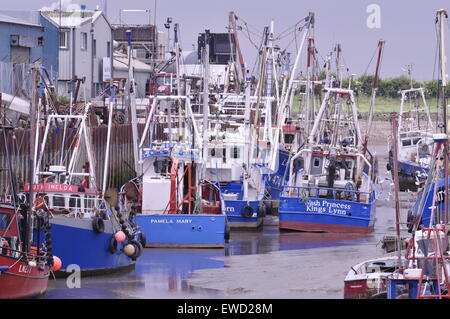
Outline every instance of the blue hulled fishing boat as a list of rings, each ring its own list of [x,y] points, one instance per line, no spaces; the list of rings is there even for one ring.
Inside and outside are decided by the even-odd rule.
[[[64,115],[54,113],[46,116],[46,124],[43,137],[38,124],[35,133],[36,138],[34,176],[32,184],[25,184],[19,196],[22,200],[31,202],[49,217],[54,254],[60,257],[63,262],[59,275],[68,275],[76,268],[85,274],[98,274],[133,268],[142,251],[140,240],[142,234],[134,222],[133,215],[116,212],[105,199],[108,161],[106,160],[103,192],[99,189],[94,170],[95,164],[87,120],[91,105],[87,103],[78,114]],[[40,103],[37,114],[37,122],[40,122]],[[109,133],[106,152],[106,159],[109,153]],[[112,116],[110,116],[108,131],[110,133]],[[56,139],[59,144],[54,144]],[[112,101],[110,106],[112,111]]]
[[[289,176],[289,183],[283,188],[279,211],[280,229],[304,231],[365,233],[373,231],[375,222],[376,202],[374,158],[366,157],[362,143],[362,138],[358,121],[358,114],[352,90],[344,89],[326,88],[326,93],[305,147],[292,157]],[[344,109],[346,100],[351,107],[347,115]],[[298,158],[302,160],[303,166],[293,164]]]

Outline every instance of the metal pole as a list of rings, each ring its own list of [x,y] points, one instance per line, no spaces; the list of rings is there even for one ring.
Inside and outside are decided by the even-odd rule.
[[[448,216],[448,202],[449,186],[448,182],[449,176],[449,161],[448,154],[449,146],[448,137],[444,144],[444,170],[445,184],[444,205],[444,213],[443,224],[445,225],[447,224]]]
[[[391,113],[392,131],[393,140],[394,146],[394,160],[393,158],[394,166],[394,196],[395,200],[396,220],[396,231],[397,239],[396,239],[398,258],[398,265],[399,273],[402,274],[403,272],[401,258],[401,249],[400,226],[400,214],[399,193],[399,189],[398,166],[398,156],[397,152],[398,148],[398,137],[397,133],[398,127],[398,113]]]
[[[108,123],[107,140],[105,156],[105,162],[103,176],[102,195],[105,196],[105,193],[107,188],[109,159],[110,144],[111,136],[113,108],[114,94],[115,92],[114,87],[110,87],[111,93],[108,117]]]
[[[206,172],[207,142],[208,144],[208,127],[209,105],[209,39],[210,34],[209,30],[205,30],[205,46],[203,50],[204,75],[203,84],[203,126],[202,130],[203,138],[203,178],[205,178]]]

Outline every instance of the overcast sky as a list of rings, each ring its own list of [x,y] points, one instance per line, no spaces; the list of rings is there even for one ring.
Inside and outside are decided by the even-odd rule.
[[[347,0],[343,1],[329,0],[278,0],[274,1],[262,0],[157,0],[156,18],[158,27],[165,32],[163,24],[168,16],[180,24],[182,45],[184,50],[192,50],[192,44],[196,44],[197,34],[207,28],[214,32],[225,32],[228,24],[228,12],[233,11],[251,26],[250,31],[262,30],[273,19],[275,23],[275,35],[292,26],[311,11],[316,14],[316,24],[315,31],[316,45],[321,55],[325,56],[333,47],[335,43],[341,43],[345,62],[350,69],[350,73],[354,73],[358,76],[364,73],[375,50],[379,39],[387,40],[381,72],[381,77],[391,77],[407,73],[401,70],[406,64],[413,63],[413,76],[419,80],[427,80],[437,76],[434,72],[437,41],[435,25],[436,10],[443,8],[450,12],[450,0],[411,1],[405,0]],[[151,9],[151,22],[154,18],[155,0],[107,0],[108,17],[112,23],[119,23],[119,9]],[[20,0],[10,1],[2,0],[2,10],[22,10],[26,8],[36,10],[60,1],[44,0]],[[243,33],[239,33],[247,65],[252,68],[257,51]],[[375,3],[380,9],[380,28],[368,28],[367,21],[369,16],[373,18],[374,11],[367,12],[368,6]],[[146,23],[150,17],[143,13],[123,13],[122,20],[129,23]],[[88,9],[92,9],[101,4],[102,0],[72,0],[72,3],[86,4]],[[289,49],[295,55],[295,43],[292,37],[280,43],[281,47],[286,46],[288,41],[292,43]],[[450,23],[447,19],[445,41],[450,49]],[[373,73],[375,66],[373,61],[367,73]],[[252,42],[258,42],[256,35],[251,34]],[[377,20],[370,20],[377,26]],[[300,33],[296,33],[299,43]],[[61,0],[67,4],[70,0]]]

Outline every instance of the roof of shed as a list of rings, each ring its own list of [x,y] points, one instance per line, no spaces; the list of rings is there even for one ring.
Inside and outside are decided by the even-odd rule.
[[[38,24],[34,24],[27,21],[16,18],[2,14],[0,14],[0,23],[5,23],[21,25],[29,26],[34,27],[39,27],[41,28],[42,26]]]

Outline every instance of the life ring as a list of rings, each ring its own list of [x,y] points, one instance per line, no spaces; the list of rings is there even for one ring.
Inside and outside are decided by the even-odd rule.
[[[93,230],[97,233],[103,233],[104,231],[104,223],[103,219],[99,217],[95,217],[92,222]]]
[[[110,241],[109,246],[108,248],[110,253],[113,254],[117,252],[117,246],[118,244],[114,236],[113,235]]]
[[[2,238],[1,244],[2,250],[2,254],[8,256],[10,256],[10,246],[7,240],[3,239]]]
[[[241,212],[241,215],[245,218],[251,218],[253,215],[254,211],[252,207],[248,205],[244,206]]]

